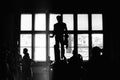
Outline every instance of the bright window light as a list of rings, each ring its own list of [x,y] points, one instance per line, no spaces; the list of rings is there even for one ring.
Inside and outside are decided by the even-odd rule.
[[[35,48],[35,56],[34,54],[35,57],[35,61],[46,61],[46,48]]]
[[[92,47],[98,46],[99,47],[102,49],[103,47],[103,34],[92,34]]]
[[[69,34],[68,43],[68,48],[66,49],[65,47],[65,56],[67,59],[71,57],[72,57],[73,53],[72,55],[74,48],[74,35],[73,34]]]
[[[28,49],[28,53],[29,53],[31,59],[31,46],[32,42],[31,41],[31,36],[32,38],[31,34],[21,34],[20,37],[20,53],[22,56],[23,58],[23,49],[26,48]]]
[[[44,34],[35,34],[35,61],[46,61],[46,35]]]
[[[78,47],[88,47],[88,34],[78,34]]]
[[[89,46],[88,41],[88,34],[78,34],[78,54],[82,54],[81,55],[83,58],[83,60],[88,60],[89,58],[89,54],[88,49],[89,51],[88,46]]]
[[[53,38],[48,39],[50,40],[50,60],[55,60],[54,51],[55,40],[54,36]]]
[[[46,15],[44,14],[35,14],[35,30],[45,30],[46,28]]]
[[[21,17],[21,31],[23,31],[28,30],[26,31],[32,30],[32,15],[30,14],[22,14]]]
[[[73,30],[73,14],[63,14],[63,22],[66,23],[67,29],[69,30]]]
[[[24,48],[27,48],[30,58],[32,58],[32,53],[34,56],[34,60],[37,61],[46,61],[48,56],[50,56],[50,60],[55,60],[54,46],[55,44],[55,37],[51,38],[47,38],[46,39],[47,35],[51,35],[51,30],[52,32],[54,28],[54,24],[58,23],[57,22],[57,18],[56,17],[62,14],[49,14],[48,18],[45,13],[38,13],[36,14],[35,15],[35,19],[32,19],[32,14],[21,14],[20,31],[20,53],[22,56],[22,57],[24,56],[23,51]],[[83,60],[89,60],[89,32],[88,14],[77,14],[77,28],[78,30],[76,31],[77,37],[77,42],[78,54],[82,54],[81,55],[83,58]],[[65,51],[65,56],[67,59],[71,57],[73,55],[72,53],[74,49],[74,14],[63,14],[62,17],[64,24],[65,22],[69,33],[68,44],[68,49],[65,48],[67,47],[64,47]],[[100,30],[102,31],[103,29],[103,15],[101,14],[92,14],[91,17],[91,24],[92,30],[91,32],[95,30],[97,31]],[[96,46],[100,46],[98,47],[103,48],[103,34],[101,33],[93,33],[91,37],[92,37],[92,47]],[[80,32],[80,30],[84,32],[86,29],[88,32],[88,33],[83,34],[78,33]],[[49,19],[49,25],[47,22],[46,24],[46,19]],[[47,49],[45,48],[50,48],[48,49],[49,51],[47,55],[46,51]],[[48,31],[46,31],[46,25],[48,25]],[[34,25],[32,25],[32,24],[34,20]],[[42,31],[46,33],[41,33]],[[50,31],[50,34],[47,32]],[[33,29],[35,30],[32,30]],[[49,40],[46,40],[47,39]],[[47,42],[48,41],[50,42]]]
[[[20,39],[21,43],[20,41],[20,46],[31,46],[32,41],[31,43],[31,36],[32,38],[31,34],[22,34],[20,35]]]
[[[46,35],[44,34],[35,34],[35,47],[46,47]]]
[[[78,14],[77,16],[77,20],[78,22],[77,21],[78,25],[78,30],[88,30],[88,14]]]
[[[89,51],[88,47],[86,48],[78,48],[78,54],[82,54],[81,55],[83,58],[83,60],[89,60]]]
[[[50,48],[50,60],[54,61],[55,59],[55,57],[54,48]]]
[[[92,30],[103,30],[103,23],[102,18],[102,14],[92,14]]]

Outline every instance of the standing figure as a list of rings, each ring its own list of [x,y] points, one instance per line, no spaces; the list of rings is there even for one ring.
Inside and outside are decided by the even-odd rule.
[[[28,53],[28,49],[26,48],[24,48],[23,51],[24,54],[22,62],[22,76],[23,80],[30,80],[31,78],[31,60]]]
[[[64,53],[65,55],[64,46],[65,44],[67,48],[68,46],[68,41],[67,40],[68,36],[67,31],[67,27],[65,23],[63,22],[62,21],[62,16],[57,16],[57,19],[58,23],[54,24],[54,28],[53,35],[49,37],[54,37],[55,35],[55,43],[56,41],[55,47],[56,45],[58,49],[59,49],[61,45],[61,59],[64,59],[65,58]],[[55,54],[56,54],[56,53],[55,52]]]

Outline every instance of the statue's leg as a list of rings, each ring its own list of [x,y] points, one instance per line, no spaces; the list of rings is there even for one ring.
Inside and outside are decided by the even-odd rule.
[[[60,61],[60,55],[59,44],[60,42],[58,38],[55,38],[55,43],[56,43],[54,47],[55,60],[56,61]]]
[[[61,58],[64,59],[65,55],[64,56],[65,52],[64,47],[64,43],[61,42]]]
[[[60,51],[58,45],[54,45],[54,49],[55,59],[56,63],[58,61],[60,61]]]

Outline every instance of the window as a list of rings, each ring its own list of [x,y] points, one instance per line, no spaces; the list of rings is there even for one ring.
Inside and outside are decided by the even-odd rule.
[[[35,29],[36,31],[40,30],[44,30],[42,31],[46,30],[46,15],[44,14],[35,14]]]
[[[88,30],[88,14],[78,14],[77,17],[77,24],[78,22],[77,26],[78,24],[78,30]]]
[[[83,60],[89,60],[90,50],[91,48],[97,46],[101,48],[102,50],[103,46],[103,25],[102,21],[103,22],[102,18],[102,14],[78,14],[77,17],[77,29],[78,27],[77,32],[78,37],[77,35],[78,41],[77,39],[78,43],[78,54],[81,54],[83,58]]]
[[[68,30],[69,37],[68,40],[68,49],[65,48],[65,54],[66,58],[70,58],[72,55],[72,51],[74,50],[75,46],[77,46],[78,55],[79,54],[81,54],[83,58],[83,60],[89,60],[90,50],[91,48],[95,46],[100,46],[98,47],[103,48],[103,27],[103,15],[101,14],[76,14],[78,15],[72,14],[56,14],[50,13],[47,17],[45,13],[39,13],[35,14],[21,14],[20,34],[20,53],[23,57],[23,48],[28,48],[28,53],[29,51],[30,58],[34,59],[36,61],[47,61],[49,56],[50,60],[55,60],[54,54],[54,50],[55,38],[51,38],[48,36],[52,34],[54,24],[57,23],[56,16],[61,15],[64,23],[66,23]],[[77,45],[75,45],[76,43]],[[76,17],[78,18],[75,18]]]
[[[102,14],[92,14],[92,31],[94,31],[94,33],[92,35],[92,47],[97,46],[101,48],[102,50],[103,46],[103,18]]]
[[[103,47],[103,34],[92,34],[92,47],[98,46],[99,47],[102,49]]]
[[[102,14],[92,14],[92,30],[102,30],[103,28],[103,26],[102,21],[103,23],[102,18]]]
[[[35,34],[35,60],[37,61],[41,60],[39,61],[46,61],[46,35],[44,34]]]
[[[45,33],[46,29],[46,14],[35,14],[34,20],[33,18],[32,20],[33,16],[32,14],[21,14],[21,27],[20,34],[21,32],[20,37],[20,52],[23,57],[23,48],[27,48],[28,50],[28,52],[30,56],[30,58],[34,59],[36,61],[46,61],[46,33],[45,35],[46,31]],[[35,25],[32,25],[33,24]]]
[[[29,53],[31,59],[32,54],[31,56],[31,50],[32,44],[31,39],[32,41],[31,37],[32,39],[31,34],[21,34],[20,37],[20,42],[21,40],[20,45],[20,52],[23,57],[23,49],[26,48],[28,49],[28,53]]]
[[[78,34],[78,54],[82,54],[80,55],[83,56],[83,60],[88,60],[89,58],[89,53],[88,55],[89,51],[89,43],[88,45],[89,41],[88,42],[89,38],[88,40],[88,34]]]
[[[20,26],[21,30],[21,31],[25,31],[25,30],[29,31],[32,30],[32,15],[30,14],[22,14],[21,17],[21,28]]]

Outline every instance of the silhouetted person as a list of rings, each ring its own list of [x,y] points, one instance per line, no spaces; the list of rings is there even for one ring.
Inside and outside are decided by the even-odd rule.
[[[22,64],[21,66],[22,62],[22,57],[17,49],[16,56],[16,61],[17,65],[16,63],[17,68],[16,66],[17,70],[17,75],[16,73],[17,77],[17,80],[21,80],[22,76],[21,78],[22,74],[21,75],[22,71]]]
[[[23,51],[24,54],[22,62],[22,76],[23,80],[30,80],[31,78],[31,60],[29,56],[28,49],[26,48],[24,48]]]
[[[83,60],[81,55],[80,54],[76,54],[78,53],[74,50],[73,51],[73,56],[69,59],[68,60],[68,68],[69,68],[68,72],[69,76],[67,77],[71,78],[68,80],[80,80],[82,76],[82,70]]]
[[[55,62],[52,67],[53,71],[53,73],[52,80],[65,80],[69,78],[65,75],[69,75],[67,73],[67,67],[68,69],[66,60],[60,60],[56,62]]]
[[[54,28],[53,35],[49,37],[54,37],[55,35],[55,42],[56,42],[55,46],[57,46],[59,50],[59,45],[61,45],[61,59],[64,59],[65,58],[64,53],[64,46],[65,44],[67,48],[68,47],[68,43],[67,39],[68,37],[66,24],[63,22],[62,21],[62,17],[61,16],[57,16],[57,19],[58,23],[54,24]]]
[[[102,77],[104,79],[102,75],[103,75],[105,71],[104,70],[104,66],[103,61],[104,63],[102,56],[101,55],[102,49],[100,49],[100,48],[96,46],[92,48],[92,56],[89,61],[88,71],[88,75],[89,79],[96,80],[102,80]]]

